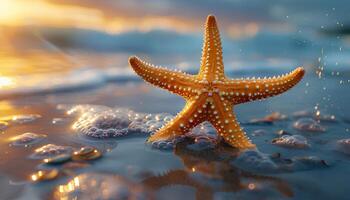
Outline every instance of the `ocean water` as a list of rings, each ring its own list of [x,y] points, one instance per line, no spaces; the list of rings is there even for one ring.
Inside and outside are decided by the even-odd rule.
[[[2,97],[0,104],[1,115],[0,164],[0,199],[181,199],[345,199],[349,196],[348,185],[350,143],[343,140],[349,138],[350,120],[348,101],[350,92],[349,82],[346,70],[322,70],[320,75],[315,68],[309,67],[305,78],[293,89],[279,96],[262,101],[253,102],[235,107],[235,111],[242,125],[258,148],[257,152],[240,152],[223,144],[217,144],[215,132],[207,124],[195,131],[189,136],[171,146],[146,144],[146,139],[152,131],[152,127],[164,123],[164,116],[176,115],[185,103],[181,98],[146,84],[136,77],[125,64],[119,64],[125,68],[111,67],[84,67],[68,68],[62,67],[56,70],[39,72],[34,69],[25,74],[8,74],[15,85],[8,84],[0,93]],[[63,164],[49,165],[42,163],[45,157],[63,153],[67,150],[78,149],[84,146],[91,146],[100,150],[103,154],[101,158],[91,161],[69,161]],[[271,64],[261,63],[251,70],[226,70],[231,77],[272,75],[287,71],[288,68],[277,69]],[[106,135],[102,138],[95,138],[87,135],[89,123],[102,129],[127,130],[117,136]],[[33,182],[31,174],[42,169],[59,169],[59,176],[51,180]],[[131,130],[128,121],[130,116],[141,116],[142,120],[138,125],[139,129]],[[278,112],[285,116],[267,122],[259,119],[274,112]],[[284,130],[287,139],[280,145],[275,143],[279,130]],[[47,144],[59,145],[63,147],[52,146],[43,153],[33,156],[35,150]],[[39,135],[28,135],[28,140],[18,141],[15,137],[25,133],[34,133]],[[83,121],[80,130],[74,127],[79,120]],[[265,71],[260,71],[261,65],[267,65]],[[299,126],[294,123],[299,120],[305,124]],[[293,139],[288,139],[289,135],[300,135]],[[118,59],[126,59],[127,55],[121,55]],[[119,113],[109,118],[111,113]],[[157,113],[170,113],[157,116]],[[150,125],[147,130],[145,124]],[[308,145],[299,145],[304,142]]]

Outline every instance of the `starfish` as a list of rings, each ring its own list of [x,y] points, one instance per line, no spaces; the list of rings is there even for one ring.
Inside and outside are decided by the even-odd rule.
[[[298,83],[302,78],[304,74],[304,70],[301,66],[289,73],[276,77],[263,78],[231,79],[225,76],[220,35],[214,15],[208,15],[205,26],[205,34],[200,67],[200,72],[196,75],[192,75],[181,72],[159,67],[145,62],[135,56],[129,57],[129,63],[135,72],[147,82],[181,96],[186,100],[186,104],[182,111],[171,121],[161,128],[147,140],[150,142],[157,140],[164,140],[188,133],[193,128],[202,122],[207,121],[211,123],[217,131],[220,137],[228,144],[239,149],[256,148],[240,126],[233,112],[233,106],[246,102],[263,99],[283,93]]]

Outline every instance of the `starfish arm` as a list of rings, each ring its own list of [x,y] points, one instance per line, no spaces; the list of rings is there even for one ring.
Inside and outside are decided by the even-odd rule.
[[[188,132],[193,128],[199,124],[204,121],[205,111],[206,110],[202,107],[205,106],[207,102],[205,97],[203,96],[199,96],[201,97],[191,99],[187,101],[186,105],[182,111],[172,120],[169,122],[164,126],[158,130],[155,134],[151,136],[148,140],[150,142],[158,140],[164,140],[173,138],[177,136],[186,134]]]
[[[303,68],[300,67],[289,73],[282,76],[265,78],[261,79],[260,78],[256,79],[255,78],[251,79],[239,80],[227,80],[224,84],[220,85],[221,89],[221,95],[227,100],[236,105],[242,103],[262,99],[273,96],[278,95],[288,90],[297,84],[302,78],[305,72]]]
[[[246,134],[242,129],[237,121],[236,117],[233,113],[232,104],[228,102],[221,102],[219,95],[214,95],[213,98],[215,103],[214,106],[214,110],[211,116],[209,116],[209,120],[213,125],[216,129],[219,135],[230,145],[239,149],[244,149],[255,148],[255,146],[249,139]]]
[[[225,76],[224,75],[224,68],[222,55],[222,51],[220,35],[218,27],[216,21],[215,17],[211,15],[208,15],[205,27],[204,40],[202,54],[201,64],[200,71],[198,75],[199,79],[210,82],[217,80],[223,80]]]
[[[173,93],[177,94],[186,98],[194,96],[199,92],[198,82],[195,77],[195,76],[187,74],[181,72],[177,72],[162,68],[156,67],[143,61],[136,57],[130,57],[129,62],[132,67],[136,73],[140,76],[146,81],[154,85],[167,90]]]

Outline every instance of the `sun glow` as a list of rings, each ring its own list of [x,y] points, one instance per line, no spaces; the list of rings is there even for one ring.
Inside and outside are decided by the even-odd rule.
[[[0,24],[12,26],[31,25],[56,26],[64,25],[69,22],[72,25],[79,25],[79,23],[91,25],[91,24],[95,24],[101,19],[99,19],[102,13],[96,10],[92,9],[85,8],[77,6],[61,6],[49,3],[42,0],[23,1],[17,0],[2,0],[0,4]]]
[[[1,2],[0,11],[0,21],[7,21],[13,19],[14,17],[13,11],[17,9],[15,8],[14,7],[15,4],[12,3],[11,0],[4,0]]]
[[[14,84],[13,80],[11,78],[7,77],[0,77],[0,89],[8,87]]]

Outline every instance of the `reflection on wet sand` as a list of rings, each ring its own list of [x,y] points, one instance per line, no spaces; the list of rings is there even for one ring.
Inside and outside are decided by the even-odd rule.
[[[154,199],[152,192],[148,191],[141,185],[133,182],[123,177],[118,175],[114,175],[99,173],[87,173],[76,176],[66,183],[55,188],[50,199],[64,200],[71,199],[119,199],[127,200],[142,199]]]
[[[196,192],[196,199],[205,200],[213,199],[216,192],[228,192],[251,191],[257,191],[270,189],[270,185],[281,194],[285,197],[293,197],[294,195],[293,191],[287,183],[281,179],[269,176],[259,175],[242,170],[230,164],[229,161],[233,157],[237,156],[238,152],[228,146],[222,145],[213,149],[209,149],[198,151],[187,148],[187,146],[195,142],[188,137],[186,140],[177,144],[174,153],[180,157],[185,167],[185,169],[172,170],[163,174],[158,176],[154,176],[144,179],[142,183],[153,190],[158,190],[164,187],[175,185],[189,186],[195,188]]]

